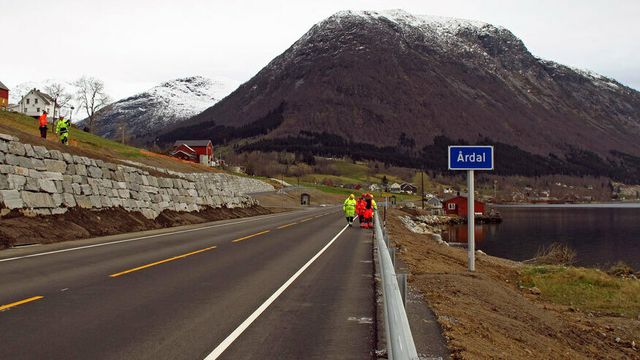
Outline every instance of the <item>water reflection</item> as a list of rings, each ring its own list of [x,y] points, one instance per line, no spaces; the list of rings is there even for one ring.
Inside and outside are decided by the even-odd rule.
[[[475,229],[476,247],[492,255],[518,260],[525,260],[533,257],[539,248],[555,242],[567,244],[577,251],[578,264],[587,266],[612,264],[619,260],[624,261],[635,268],[640,270],[640,208],[626,205],[621,207],[603,207],[599,206],[587,207],[563,207],[559,206],[549,207],[504,207],[500,209],[504,221],[500,224],[477,225]],[[467,225],[458,225],[450,228],[443,236],[448,242],[467,242]]]

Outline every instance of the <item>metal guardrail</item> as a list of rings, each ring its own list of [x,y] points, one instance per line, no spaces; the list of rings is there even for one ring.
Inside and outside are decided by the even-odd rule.
[[[378,249],[378,253],[382,282],[384,305],[386,338],[388,358],[392,360],[415,360],[419,359],[410,328],[395,270],[387,245],[385,241],[379,214],[376,212],[374,219],[374,236]]]

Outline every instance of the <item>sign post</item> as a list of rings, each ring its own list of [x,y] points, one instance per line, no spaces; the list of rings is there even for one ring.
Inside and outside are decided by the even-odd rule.
[[[467,208],[468,236],[468,267],[469,271],[475,271],[475,200],[474,177],[474,170],[493,170],[494,166],[493,155],[493,146],[449,146],[448,155],[448,166],[449,170],[467,170],[467,185],[468,189]]]

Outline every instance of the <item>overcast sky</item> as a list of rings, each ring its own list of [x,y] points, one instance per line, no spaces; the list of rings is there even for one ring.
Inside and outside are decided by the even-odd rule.
[[[23,82],[50,79],[72,80],[84,74],[103,79],[111,96],[117,99],[145,90],[165,80],[194,75],[201,75],[213,78],[230,78],[240,82],[247,81],[272,59],[285,50],[314,24],[340,10],[381,10],[399,8],[413,13],[465,18],[479,20],[506,27],[523,40],[533,55],[576,67],[588,69],[612,78],[640,90],[640,1],[636,0],[487,0],[402,0],[386,1],[330,0],[316,1],[294,0],[205,1],[187,0],[0,0],[0,22],[3,32],[0,48],[0,81],[11,87]]]

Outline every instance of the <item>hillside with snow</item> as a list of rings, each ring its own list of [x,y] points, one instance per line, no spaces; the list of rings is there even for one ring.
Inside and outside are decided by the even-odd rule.
[[[199,113],[215,104],[230,93],[237,87],[238,83],[229,79],[219,80],[214,80],[199,76],[195,76],[168,81],[146,91],[115,102],[99,111],[94,122],[94,133],[111,139],[121,138],[123,130],[126,138],[134,142],[140,142],[144,139],[149,139],[159,132],[164,130]],[[88,121],[84,120],[79,123],[80,127],[86,126]]]
[[[506,175],[566,174],[608,176],[624,180],[640,180],[640,93],[614,80],[588,71],[576,69],[534,56],[520,39],[506,28],[478,21],[417,15],[400,10],[386,11],[345,11],[337,13],[315,25],[288,49],[265,66],[261,71],[216,105],[160,136],[162,144],[184,137],[205,136],[217,142],[237,142],[239,151],[286,151],[377,160],[390,164],[446,170],[446,144],[465,143],[495,144],[501,163],[500,171]]]

